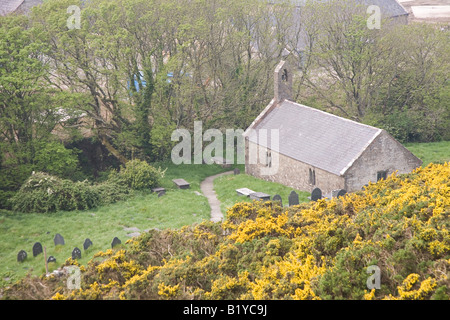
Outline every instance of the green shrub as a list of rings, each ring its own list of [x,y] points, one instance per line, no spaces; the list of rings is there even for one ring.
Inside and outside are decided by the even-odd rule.
[[[78,149],[66,149],[62,143],[53,141],[40,141],[35,143],[34,165],[35,171],[45,172],[50,174],[60,176],[58,177],[72,178],[72,176],[76,176],[79,170],[79,165],[77,153]]]
[[[39,172],[31,175],[29,179],[24,183],[20,189],[11,199],[13,210],[23,212],[52,212],[62,210],[66,211],[77,210],[83,210],[95,207],[100,203],[100,193],[85,181],[81,182],[74,182],[70,180],[61,179],[42,172]]]
[[[26,179],[31,175],[32,169],[30,165],[21,165],[17,166],[12,166],[8,167],[0,166],[0,209],[6,209],[11,210],[12,206],[10,199],[20,188]]]
[[[148,164],[147,162],[138,159],[127,162],[126,166],[121,168],[119,172],[112,171],[108,179],[109,182],[127,186],[134,190],[141,190],[153,188],[158,186],[162,177],[163,177],[164,173],[160,168],[157,169]]]
[[[133,194],[133,190],[122,184],[120,184],[110,181],[106,181],[93,186],[93,188],[101,197],[100,201],[101,205],[104,205],[114,203],[118,201],[125,200]]]

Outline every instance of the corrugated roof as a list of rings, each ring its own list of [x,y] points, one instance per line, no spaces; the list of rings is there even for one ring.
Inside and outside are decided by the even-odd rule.
[[[252,127],[246,133],[251,141],[265,147],[270,147],[270,129],[279,129],[279,153],[337,175],[343,175],[345,172],[378,135],[383,131],[380,129],[349,120],[338,116],[293,102],[285,100],[264,115],[261,120]],[[260,129],[266,129],[268,136],[267,143],[258,141],[257,137]]]
[[[0,3],[0,15],[5,15],[13,12],[22,4],[23,0],[1,0]]]

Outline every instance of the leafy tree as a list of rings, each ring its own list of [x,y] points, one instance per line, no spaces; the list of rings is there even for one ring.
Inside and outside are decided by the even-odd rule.
[[[67,96],[51,87],[46,79],[49,71],[49,65],[45,57],[47,51],[42,30],[33,27],[28,17],[22,16],[9,15],[0,17],[0,71],[0,190],[0,207],[8,207],[7,200],[20,186],[25,179],[36,167],[36,160],[42,152],[43,143],[51,138],[52,133],[67,115],[61,113],[61,107],[67,104]],[[40,164],[47,166],[53,166],[58,160],[57,155],[47,154],[49,158]],[[67,152],[61,144],[59,151]],[[78,160],[71,158],[73,164]],[[68,169],[59,169],[60,173]]]

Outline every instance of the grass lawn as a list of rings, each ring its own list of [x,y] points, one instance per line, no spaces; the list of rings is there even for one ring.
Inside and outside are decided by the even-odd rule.
[[[425,166],[432,162],[438,163],[442,163],[450,161],[450,141],[440,141],[442,142],[422,143],[408,143],[404,146],[409,150],[415,155],[423,161],[423,166]]]
[[[160,186],[166,187],[166,195],[158,198],[156,194],[146,193],[139,193],[130,199],[113,204],[85,211],[59,212],[46,214],[38,213],[15,213],[7,211],[0,211],[0,287],[19,279],[29,271],[36,276],[46,272],[43,253],[33,258],[32,251],[33,244],[38,241],[47,249],[47,257],[51,255],[56,258],[56,263],[49,263],[49,272],[60,266],[67,258],[71,257],[72,250],[77,246],[82,252],[82,259],[79,259],[80,264],[86,264],[92,257],[94,253],[111,248],[111,241],[116,236],[124,243],[128,239],[127,234],[132,232],[124,228],[137,228],[142,231],[152,228],[178,228],[210,218],[210,209],[207,199],[195,192],[200,192],[200,182],[207,177],[228,170],[216,165],[175,165],[168,161],[167,163],[154,164],[163,168],[168,168]],[[171,181],[176,178],[183,178],[191,184],[190,189],[182,190],[176,188]],[[56,233],[60,233],[65,238],[65,246],[54,247],[53,239]],[[17,253],[22,249],[26,251],[28,256],[26,260],[21,263],[17,262]],[[90,238],[93,244],[86,252],[82,249],[85,238]]]

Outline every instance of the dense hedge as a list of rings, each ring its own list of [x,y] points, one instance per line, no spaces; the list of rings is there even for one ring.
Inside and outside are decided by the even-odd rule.
[[[205,222],[175,230],[151,231],[127,242],[126,249],[101,251],[82,270],[81,290],[69,291],[61,278],[26,279],[4,293],[4,298],[20,298],[29,293],[38,298],[69,299],[449,299],[450,291],[450,162],[443,165],[430,165],[403,176],[392,175],[387,179],[367,186],[365,190],[337,199],[317,201],[284,209],[273,202],[238,203],[228,210],[226,222],[220,223]],[[377,265],[381,271],[381,289],[367,290],[368,266]],[[65,264],[78,264],[70,259]],[[43,282],[42,286],[36,285],[36,281]]]
[[[74,182],[70,180],[60,178],[41,172],[33,173],[11,200],[14,211],[27,212],[52,212],[62,210],[68,211],[75,210],[82,210],[96,207],[100,202],[100,194],[94,190],[90,184],[86,181],[80,182]]]
[[[158,185],[160,180],[164,173],[161,169],[156,169],[144,161],[138,160],[134,160],[129,162],[118,172],[112,171],[106,181],[98,184],[92,184],[87,181],[76,182],[66,179],[62,179],[46,173],[41,172],[33,173],[25,182],[20,189],[10,200],[13,210],[20,212],[35,212],[39,213],[46,212],[81,210],[89,209],[101,205],[112,203],[125,199],[133,193],[133,190],[142,190],[149,189]]]

